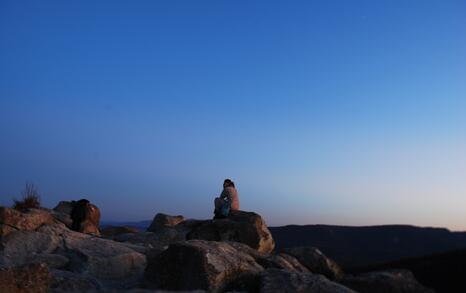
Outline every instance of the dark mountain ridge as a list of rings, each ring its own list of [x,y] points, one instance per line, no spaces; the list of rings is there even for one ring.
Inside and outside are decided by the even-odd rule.
[[[466,232],[452,232],[444,228],[419,227],[407,225],[390,225],[357,227],[347,226],[317,225],[291,225],[280,227],[269,227],[279,249],[287,247],[312,246],[319,248],[339,263],[345,268],[350,269],[361,267],[373,264],[390,262],[405,258],[418,257],[455,250],[466,249]]]

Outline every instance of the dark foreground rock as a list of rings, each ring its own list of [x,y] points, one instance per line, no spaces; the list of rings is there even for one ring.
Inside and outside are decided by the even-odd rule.
[[[314,274],[291,272],[286,270],[270,269],[265,271],[261,274],[260,285],[260,293],[274,293],[278,292],[283,293],[311,293],[315,292],[322,293],[355,293],[355,291],[329,280],[323,276]],[[379,291],[371,291],[374,292],[381,292]]]
[[[254,275],[264,270],[250,255],[237,250],[227,243],[203,241],[204,240],[190,240],[192,241],[181,242],[173,244],[165,251],[149,261],[147,267],[145,275],[147,280],[152,283],[155,288],[169,290],[206,290],[210,292],[220,292],[238,279],[242,278],[246,275]]]
[[[338,280],[343,276],[343,272],[336,262],[325,256],[321,251],[316,248],[312,247],[297,247],[284,249],[282,251],[297,258],[299,262],[315,273],[321,274],[333,280]]]
[[[253,212],[237,211],[233,211],[230,216],[224,219],[211,220],[205,221],[199,225],[194,226],[190,233],[187,234],[187,239],[199,239],[213,241],[231,241],[243,243],[259,251],[268,253],[273,251],[275,244],[271,234],[261,216]]]
[[[392,270],[390,271],[382,271],[365,273],[357,276],[346,276],[342,281],[343,284],[361,293],[369,293],[373,292],[386,293],[433,293],[434,291],[425,287],[418,282],[410,271],[404,270]]]
[[[16,293],[47,293],[52,281],[52,276],[45,264],[33,264],[25,266],[12,268],[6,268],[0,269],[0,286],[1,292]]]

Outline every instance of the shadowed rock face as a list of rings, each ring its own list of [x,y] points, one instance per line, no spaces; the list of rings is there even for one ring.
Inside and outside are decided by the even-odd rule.
[[[173,244],[165,251],[157,256],[153,259],[149,260],[145,275],[148,280],[154,284],[156,288],[168,290],[195,290],[199,289],[206,290],[210,292],[219,292],[230,283],[243,276],[249,274],[256,274],[263,270],[263,267],[256,263],[254,258],[248,254],[237,250],[227,243],[198,240],[191,240]]]
[[[356,293],[356,292],[344,286],[329,280],[321,275],[291,272],[286,270],[270,269],[265,271],[261,274],[260,287],[260,293],[274,293],[278,292],[283,293],[307,293],[311,292],[328,293]],[[372,291],[376,293],[380,291]]]
[[[52,280],[52,276],[45,264],[33,264],[27,266],[3,269],[0,269],[0,286],[1,292],[16,293],[47,293]]]
[[[381,271],[362,274],[355,276],[346,276],[342,281],[343,284],[361,293],[369,293],[373,292],[388,293],[434,293],[434,291],[423,286],[416,280],[411,272],[406,270],[392,270],[390,271]]]
[[[268,253],[274,251],[275,243],[263,219],[257,214],[252,212],[238,211],[232,211],[230,216],[224,219],[211,220],[205,221],[194,227],[187,235],[187,239],[199,239],[213,241],[231,241],[243,243],[259,251]]]
[[[333,280],[338,280],[343,276],[343,272],[337,263],[325,256],[321,251],[316,248],[312,247],[297,247],[284,249],[282,251],[287,254],[291,255],[297,258],[300,263],[301,263],[314,273],[321,274]]]

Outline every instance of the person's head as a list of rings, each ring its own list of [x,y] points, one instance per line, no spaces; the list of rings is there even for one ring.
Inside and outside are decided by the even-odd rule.
[[[224,188],[229,187],[235,187],[234,183],[233,181],[229,179],[225,179],[223,185]]]

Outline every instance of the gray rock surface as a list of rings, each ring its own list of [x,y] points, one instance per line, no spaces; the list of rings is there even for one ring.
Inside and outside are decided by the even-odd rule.
[[[278,292],[283,293],[312,293],[316,292],[321,293],[355,293],[355,291],[329,280],[325,277],[321,275],[306,273],[298,273],[285,270],[271,269],[265,271],[261,274],[260,285],[260,293],[274,293]],[[378,292],[377,290],[372,292]]]
[[[281,250],[287,254],[293,256],[302,264],[307,267],[310,271],[314,273],[321,274],[333,280],[338,280],[343,276],[343,272],[336,262],[325,256],[321,251],[316,248],[312,247],[296,247],[294,248],[288,248]]]

